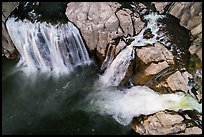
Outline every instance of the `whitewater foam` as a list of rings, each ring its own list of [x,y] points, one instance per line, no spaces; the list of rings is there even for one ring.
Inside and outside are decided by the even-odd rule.
[[[87,111],[90,111],[97,112],[102,115],[111,115],[116,121],[125,126],[126,126],[131,123],[132,119],[141,115],[147,115],[151,114],[168,109],[168,110],[172,110],[177,111],[181,109],[186,110],[191,110],[195,109],[202,113],[202,105],[197,102],[195,98],[189,97],[186,98],[184,94],[160,94],[145,86],[135,86],[129,89],[123,89],[119,90],[114,88],[106,87],[108,88],[101,88],[90,94],[88,96],[85,101],[89,102],[88,106]],[[183,101],[183,106],[182,104]]]
[[[133,37],[134,41],[129,45],[128,45],[118,54],[109,67],[105,70],[104,74],[100,77],[99,81],[105,86],[118,86],[120,83],[124,78],[127,72],[128,68],[131,63],[131,59],[132,61],[135,57],[135,52],[133,48],[133,47],[137,47],[146,46],[146,45],[155,43],[157,41],[157,37],[158,37],[164,34],[160,33],[162,32],[158,33],[159,29],[159,27],[158,20],[166,16],[162,15],[159,15],[155,13],[151,13],[151,14],[145,16],[145,18],[148,22],[147,21],[147,25],[137,36]],[[148,39],[144,39],[143,36],[145,32],[149,28],[153,37]]]
[[[37,22],[33,23],[25,19],[23,21],[19,20],[16,21],[16,18],[11,17],[7,20],[6,24],[9,34],[16,48],[21,56],[20,60],[17,67],[22,67],[22,70],[27,74],[37,73],[35,71],[46,72],[52,72],[53,75],[68,74],[76,67],[80,65],[89,64],[91,63],[91,61],[88,54],[78,29],[70,22],[63,24],[52,25],[52,24],[44,22]]]

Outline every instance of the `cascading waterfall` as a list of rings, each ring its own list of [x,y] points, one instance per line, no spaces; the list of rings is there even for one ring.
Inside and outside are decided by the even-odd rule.
[[[165,16],[152,13],[144,17],[147,21],[145,28],[136,36],[132,38],[134,41],[120,52],[96,83],[95,91],[91,92],[82,102],[82,109],[84,104],[88,106],[84,107],[86,111],[91,111],[98,112],[102,115],[111,115],[115,120],[123,125],[128,125],[134,117],[141,115],[149,115],[167,109],[177,111],[180,109],[187,110],[196,110],[200,113],[202,113],[202,104],[200,104],[192,97],[182,94],[169,94],[161,95],[144,86],[135,86],[128,89],[116,89],[117,87],[124,78],[131,62],[135,57],[134,47],[144,46],[155,43],[159,39],[164,37],[165,33],[159,32],[160,25],[157,21]],[[18,66],[27,74],[38,71],[45,72],[51,72],[58,76],[61,74],[68,74],[77,66],[91,63],[90,59],[78,29],[70,22],[63,24],[52,25],[52,24],[44,22],[37,22],[33,23],[25,19],[23,21],[19,20],[16,21],[15,17],[9,17],[6,23],[7,29],[10,36],[21,56]],[[151,37],[144,38],[144,36],[147,31],[151,32]],[[64,90],[69,86],[69,81],[63,88]]]
[[[25,19],[23,21],[19,20],[17,22],[15,17],[11,17],[7,20],[6,24],[9,34],[12,40],[21,56],[18,66],[19,67],[21,66],[23,70],[26,74],[30,74],[39,70],[42,72],[51,72],[55,75],[68,74],[77,66],[91,63],[91,61],[88,54],[78,29],[70,22],[63,24],[52,25],[52,24],[44,22],[37,22],[33,23]]]
[[[118,86],[120,83],[124,78],[127,72],[128,68],[131,63],[131,60],[135,58],[135,53],[133,47],[137,47],[146,46],[146,45],[155,43],[158,38],[164,35],[162,32],[158,33],[159,29],[158,23],[157,20],[162,18],[166,16],[162,15],[157,15],[156,13],[152,13],[152,14],[147,15],[143,18],[146,19],[148,21],[147,24],[147,25],[137,36],[133,37],[134,41],[129,45],[125,46],[127,47],[121,51],[116,57],[113,61],[111,65],[107,68],[102,76],[101,76],[99,81],[104,85],[107,86]],[[143,39],[143,36],[148,30],[151,31],[151,34],[153,36],[147,39]]]
[[[156,92],[145,86],[134,86],[129,89],[116,89],[116,88],[124,78],[129,66],[132,59],[134,59],[134,51],[133,47],[144,46],[148,44],[152,44],[161,38],[163,38],[165,34],[159,31],[159,26],[160,24],[156,21],[160,18],[163,18],[164,16],[159,15],[152,13],[153,14],[146,15],[145,19],[149,21],[147,25],[137,36],[133,37],[134,41],[119,53],[108,68],[107,68],[102,76],[100,76],[99,80],[95,86],[95,92],[89,94],[85,101],[88,105],[87,111],[92,111],[100,113],[102,115],[110,115],[118,122],[123,125],[129,125],[133,118],[142,115],[147,115],[151,114],[168,109],[169,110],[179,111],[180,110],[196,110],[200,113],[202,113],[202,104],[199,104],[196,99],[183,93],[169,94],[161,94],[161,95]],[[151,30],[152,37],[145,39],[143,37],[147,31],[147,30]]]
[[[133,48],[128,46],[117,55],[117,56],[113,61],[110,66],[110,67],[107,68],[104,73],[100,78],[99,80],[101,84],[103,84],[105,86],[118,86],[125,76],[128,68],[130,64],[132,59],[134,59],[134,52]]]

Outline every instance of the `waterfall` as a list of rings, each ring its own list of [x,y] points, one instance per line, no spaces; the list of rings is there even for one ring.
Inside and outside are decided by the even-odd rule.
[[[91,63],[91,61],[88,54],[78,29],[70,22],[63,24],[52,25],[52,24],[44,22],[37,22],[33,23],[25,19],[22,21],[17,19],[13,17],[9,17],[6,24],[9,34],[16,48],[20,54],[20,59],[17,66],[22,68],[22,70],[28,74],[35,72],[39,70],[42,72],[51,72],[55,75],[65,74],[69,74],[76,67],[80,65],[89,64]]]
[[[156,13],[152,13],[150,14],[145,16],[144,18],[148,21],[146,26],[145,27],[137,36],[133,37],[133,40],[131,44],[126,46],[116,57],[111,64],[105,71],[103,75],[101,76],[99,81],[104,85],[107,86],[118,86],[120,83],[124,78],[127,72],[128,68],[131,63],[131,59],[132,61],[135,57],[135,53],[133,47],[137,47],[146,46],[146,45],[155,43],[157,40],[158,39],[164,35],[163,33],[159,32],[159,25],[158,20],[166,16],[162,15],[157,15]],[[150,37],[146,38],[144,38],[146,33],[150,33]]]
[[[111,64],[106,70],[102,76],[101,76],[99,80],[101,84],[103,84],[105,86],[118,86],[125,76],[132,59],[134,58],[134,51],[132,47],[127,47],[121,51],[116,57]]]
[[[147,115],[155,113],[160,111],[169,110],[177,111],[182,110],[196,110],[200,113],[202,113],[202,104],[199,104],[197,100],[190,96],[183,93],[167,94],[159,94],[151,89],[145,86],[134,86],[128,89],[124,88],[125,89],[117,89],[121,87],[117,87],[124,78],[126,74],[131,61],[135,56],[135,52],[133,47],[138,47],[145,46],[149,44],[151,45],[161,38],[163,38],[165,34],[160,31],[160,25],[157,20],[165,16],[158,15],[153,13],[152,14],[146,15],[145,18],[148,21],[146,26],[137,36],[133,37],[134,41],[129,45],[128,45],[118,54],[110,65],[105,71],[103,75],[99,77],[99,79],[95,86],[95,91],[88,95],[88,96],[85,100],[85,105],[87,102],[88,110],[86,106],[86,111],[90,111],[97,112],[102,115],[110,115],[118,122],[123,125],[129,125],[133,118],[142,115]],[[150,37],[144,36],[151,31]]]
[[[135,86],[129,89],[115,89],[112,87],[101,88],[90,94],[88,96],[85,101],[88,103],[88,109],[86,106],[86,111],[90,111],[97,112],[102,115],[110,115],[119,123],[126,126],[131,123],[132,119],[141,115],[147,115],[155,113],[160,111],[169,110],[179,111],[180,109],[183,110],[196,110],[200,113],[202,113],[202,104],[199,104],[196,99],[192,97],[180,92],[175,94],[159,94],[151,89],[145,86]]]

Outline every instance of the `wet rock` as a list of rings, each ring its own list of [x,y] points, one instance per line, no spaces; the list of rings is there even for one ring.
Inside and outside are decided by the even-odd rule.
[[[123,30],[124,32],[124,36],[127,36],[128,34],[132,36],[133,36],[133,26],[131,17],[129,13],[124,10],[120,10],[116,12],[116,14],[119,20],[120,26]]]
[[[192,75],[190,74],[186,71],[182,73],[180,71],[176,71],[176,72],[169,76],[166,80],[166,81],[168,85],[171,89],[173,91],[179,90],[187,92],[187,91],[191,89],[188,87],[188,78],[192,78]]]
[[[121,4],[116,2],[104,2],[88,3],[84,2],[78,3],[71,2],[67,4],[66,13],[66,15],[71,22],[72,22],[79,28],[87,46],[91,51],[96,52],[97,58],[100,58],[101,62],[106,58],[106,52],[108,48],[108,46],[115,38],[123,36],[133,36],[136,32],[136,34],[139,33],[144,26],[144,22],[142,22],[139,16],[135,16],[131,10],[127,8],[121,8]],[[121,44],[121,42],[114,45],[117,47],[116,55],[120,50],[121,45],[116,46],[118,45],[117,44]],[[124,44],[122,41],[122,45]]]
[[[168,63],[165,61],[161,62],[160,62],[156,64],[157,63],[151,63],[144,71],[146,76],[147,75],[152,75],[157,74],[168,67],[169,67]]]
[[[202,23],[201,23],[195,27],[191,30],[191,34],[195,37],[197,37],[201,32],[202,34]]]
[[[109,44],[112,39],[112,37],[122,33],[119,28],[119,21],[111,7],[106,3],[104,2],[91,2],[93,3],[87,2],[79,2],[81,3],[75,2],[71,2],[67,4],[66,14],[69,20],[75,24],[79,28],[86,43],[89,49],[93,51],[93,50],[97,49],[97,52],[103,57],[105,57],[105,52],[107,48],[108,42]]]
[[[146,64],[151,63],[149,62],[154,62],[167,61],[167,63],[172,64],[174,63],[173,60],[174,57],[171,52],[166,49],[164,45],[159,42],[157,42],[153,45],[155,46],[144,47],[140,49],[136,49],[138,58],[139,58]]]
[[[140,17],[136,16],[133,17],[134,25],[135,35],[139,34],[139,32],[143,29],[145,24],[141,19]]]
[[[3,51],[2,55],[8,57],[6,58],[12,59],[17,57],[17,53],[14,45],[10,37],[6,28],[6,26],[5,22],[7,18],[14,9],[15,8],[18,6],[18,2],[2,2],[2,53]]]
[[[201,135],[202,133],[202,129],[198,127],[189,127],[191,128],[186,128],[185,132],[178,133],[178,135]]]
[[[114,60],[115,54],[116,49],[115,46],[110,44],[108,47],[108,49],[106,53],[106,57],[101,66],[100,69],[102,72],[111,65],[112,61]]]
[[[202,2],[175,2],[175,3],[171,8],[169,12],[172,15],[178,18],[179,20],[180,18],[180,24],[190,30],[193,30],[197,25],[199,29],[201,28],[200,24],[202,24]],[[192,33],[193,36],[198,33]],[[202,32],[202,29],[201,30]]]
[[[168,4],[170,2],[152,2],[155,6],[156,10],[161,14],[163,13],[165,8]]]
[[[136,62],[136,71],[135,69],[136,74],[134,77],[134,84],[138,85],[136,84],[143,85],[148,83],[151,79],[162,71],[166,69],[173,64],[174,64],[174,57],[170,51],[168,51],[166,47],[162,44],[158,42],[157,42],[153,44],[155,45],[153,46],[143,47],[140,49],[136,49],[137,53]],[[142,76],[142,80],[141,78]]]
[[[115,54],[117,55],[126,45],[126,43],[124,41],[120,40],[116,48]]]
[[[141,135],[162,135],[175,134],[185,130],[186,129],[186,125],[187,124],[183,123],[183,119],[184,120],[182,116],[181,116],[176,113],[172,113],[164,111],[165,112],[158,112],[152,115],[146,116],[141,116],[137,118],[134,119],[132,123],[132,128],[133,130]]]

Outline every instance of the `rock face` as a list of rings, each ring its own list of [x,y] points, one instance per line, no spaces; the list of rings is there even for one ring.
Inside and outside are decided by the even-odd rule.
[[[180,24],[190,30],[192,30],[197,26],[201,24],[202,24],[202,2],[176,2],[171,8],[169,12],[172,15],[178,18],[179,20],[180,18]],[[202,29],[201,30],[202,32]]]
[[[188,84],[188,79],[193,77],[192,76],[192,75],[185,71],[186,72],[181,73],[180,71],[176,71],[176,72],[169,76],[166,80],[167,83],[172,90],[173,91],[179,90],[187,92],[189,90],[191,89],[187,86]]]
[[[182,116],[175,112],[162,111],[148,116],[142,116],[135,118],[134,119],[132,122],[132,129],[134,130],[141,135],[195,135],[202,134],[202,129],[196,126],[190,125],[185,123],[186,118],[183,118]],[[188,119],[190,119],[189,117]]]
[[[141,11],[146,8],[142,3],[135,4],[136,9],[141,9],[139,10],[134,10],[134,12],[127,8],[121,8],[121,4],[116,2],[98,3],[74,3],[72,2],[67,4],[66,14],[69,20],[73,22],[81,31],[83,37],[89,49],[96,52],[97,58],[99,58],[102,70],[106,69],[112,62],[117,55],[128,43],[124,37],[137,35],[144,27],[145,23],[141,19],[136,11]],[[146,85],[161,93],[165,93],[182,91],[187,93],[190,89],[189,85],[189,80],[192,76],[186,69],[182,70],[176,66],[175,55],[169,50],[167,45],[162,44],[158,41],[151,46],[148,46],[135,49],[136,53],[136,59],[129,67],[128,71],[125,78],[121,83],[126,85],[127,81],[131,79],[134,85]],[[180,24],[191,31],[194,39],[194,46],[189,49],[191,53],[202,55],[200,46],[196,46],[202,44],[202,31],[201,26],[202,12],[201,8],[202,3],[190,2],[192,3],[182,3],[158,2],[154,2],[156,10],[160,13],[167,12],[180,20]],[[193,131],[189,128],[187,128],[183,118],[177,113],[173,113],[164,111],[148,116],[142,116],[133,120],[132,128],[139,134],[164,135],[168,134],[193,133],[197,130],[200,133],[199,129],[193,129]]]
[[[185,132],[180,133],[177,135],[201,135],[202,133],[202,129],[201,129],[198,127],[193,127],[189,128],[186,128]]]
[[[124,40],[124,36],[130,35],[130,36],[138,34],[144,26],[145,22],[143,22],[137,12],[135,12],[146,8],[143,4],[139,3],[134,5],[140,10],[131,11],[130,9],[124,8],[120,9],[121,5],[117,2],[89,3],[84,2],[80,3],[74,3],[72,2],[67,4],[66,14],[69,20],[73,22],[81,31],[83,37],[88,47],[91,51],[95,51],[101,65],[102,63],[101,70],[106,69],[111,63],[117,55],[127,44]],[[151,47],[143,47],[140,49],[136,49],[137,55],[136,62],[136,66],[132,65],[130,70],[134,72],[128,72],[129,75],[123,83],[127,82],[130,77],[135,85],[146,85],[158,91],[165,90],[161,88],[164,88],[172,91],[181,90],[185,92],[189,89],[186,84],[188,83],[188,79],[182,80],[184,78],[180,71],[176,72],[175,57],[169,50],[166,45],[157,42]],[[174,3],[174,4],[167,2],[154,2],[155,7],[160,13],[164,12],[165,8],[169,5],[169,13],[181,19],[182,14],[187,14],[184,9],[188,10],[188,11],[193,19],[196,16],[201,14],[199,10],[199,3]],[[196,52],[202,55],[200,48],[196,46],[196,48],[192,49],[192,52]],[[201,36],[197,43],[202,43]],[[181,74],[178,78],[176,74]],[[179,22],[185,27],[184,23]],[[179,11],[178,9],[178,5],[180,5]],[[174,83],[170,82],[174,79]],[[180,83],[180,85],[176,85],[176,83]],[[174,11],[177,9],[179,12]],[[155,83],[151,83],[154,81]]]
[[[152,2],[155,6],[156,10],[161,14],[164,12],[165,8],[169,3],[170,2]]]
[[[14,8],[18,6],[18,2],[2,2],[2,56],[6,56],[7,58],[11,59],[16,57],[16,53],[15,55],[16,50],[12,41],[13,40],[11,40],[6,28],[5,22],[7,18],[13,10]]]
[[[142,49],[136,49],[137,53],[137,58],[136,56],[137,61],[136,66],[136,74],[134,80],[134,84],[137,85],[143,85],[149,81],[150,81],[153,76],[160,73],[163,69],[164,70],[174,63],[174,57],[171,52],[166,49],[163,44],[162,44],[158,42],[154,43],[154,46],[146,47],[140,48]],[[142,76],[142,80],[141,78]]]
[[[202,38],[202,2],[173,2],[175,3],[169,2],[152,2],[152,4],[154,4],[156,9],[159,13],[163,13],[165,9],[169,8],[168,11],[168,13],[176,17],[180,20],[180,25],[181,25],[191,31],[191,33],[194,39],[194,42],[192,43],[192,47],[189,48],[190,52],[192,50],[196,50],[196,52],[191,53],[193,54],[197,54],[197,55],[201,60],[202,62]],[[197,46],[195,48],[195,41],[201,41],[199,44],[196,42],[198,44],[196,44]]]
[[[134,27],[132,23],[132,18],[130,15],[131,11],[127,9],[123,10],[119,9],[120,5],[119,3],[109,2],[108,3],[102,2],[87,2],[77,3],[71,2],[67,4],[66,14],[69,20],[75,24],[81,31],[83,37],[88,47],[91,51],[96,51],[97,56],[101,64],[106,57],[111,55],[106,55],[106,51],[108,51],[108,47],[114,45],[117,50],[116,54],[117,53],[119,52],[121,48],[119,48],[125,44],[121,42],[120,37],[122,36],[133,35]],[[137,22],[134,24],[138,25],[140,30],[141,30],[143,24],[141,20],[137,16]],[[120,45],[119,43],[120,40]]]
[[[202,60],[202,40],[201,36],[202,38],[202,2],[175,2],[175,3],[171,8],[169,12],[172,15],[180,19],[180,24],[190,30],[192,35],[194,39],[194,41],[201,41],[201,42],[197,43],[196,49],[197,49],[195,53],[196,53],[201,60]],[[195,42],[193,42],[192,45],[193,46],[188,49],[190,50],[195,49]]]
[[[185,130],[186,129],[186,125],[187,124],[183,123],[184,118],[181,116],[177,114],[173,114],[163,111],[165,112],[159,112],[154,114],[147,117],[148,116],[142,116],[138,118],[135,118],[132,123],[132,128],[138,133],[142,135],[163,135],[174,134]]]
[[[87,45],[90,50],[97,50],[99,54],[100,54],[104,57],[105,57],[105,53],[108,43],[110,43],[111,38],[121,33],[119,26],[119,22],[117,17],[115,15],[111,7],[106,3],[99,2],[93,3],[86,2],[78,3],[70,2],[72,3],[68,3],[66,11],[66,14],[69,20],[75,24],[76,24],[76,26],[80,28],[83,37]]]

